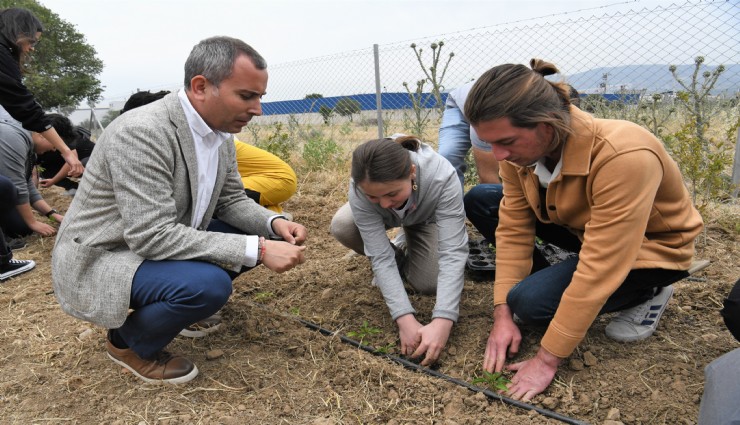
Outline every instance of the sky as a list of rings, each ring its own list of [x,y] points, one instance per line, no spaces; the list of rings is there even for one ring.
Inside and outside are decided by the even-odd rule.
[[[112,101],[122,101],[138,90],[170,89],[182,81],[184,62],[193,45],[210,36],[226,35],[242,39],[260,52],[270,65],[279,64],[341,53],[381,45],[556,15],[583,13],[593,15],[612,14],[622,10],[653,8],[658,5],[683,4],[682,0],[429,0],[95,0],[37,0],[42,4],[76,27],[104,63],[104,70],[98,77],[105,88],[100,106],[106,106]]]

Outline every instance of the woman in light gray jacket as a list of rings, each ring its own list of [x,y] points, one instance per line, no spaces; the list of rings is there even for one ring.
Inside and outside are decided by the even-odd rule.
[[[416,358],[426,353],[422,365],[429,365],[435,362],[445,346],[454,322],[458,319],[460,298],[464,282],[464,270],[468,249],[462,189],[454,169],[449,162],[417,138],[405,136],[395,139],[382,139],[365,142],[354,151],[352,159],[352,177],[349,187],[349,201],[334,216],[331,226],[332,235],[342,244],[370,258],[374,275],[373,283],[380,288],[392,317],[399,327],[401,353]],[[431,322],[425,326],[418,322],[403,283],[404,278],[413,289],[423,294],[437,296]],[[406,237],[406,246],[396,246],[387,238],[386,229],[402,227]]]

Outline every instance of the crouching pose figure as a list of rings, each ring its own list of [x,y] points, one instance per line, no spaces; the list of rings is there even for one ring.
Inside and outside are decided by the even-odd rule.
[[[258,205],[245,194],[237,168],[232,134],[240,132],[253,116],[261,115],[260,97],[265,93],[268,78],[264,59],[246,43],[229,37],[214,37],[202,41],[194,47],[185,65],[185,88],[156,102],[133,110],[113,121],[98,141],[78,190],[59,231],[52,259],[52,274],[55,294],[65,312],[109,329],[106,348],[110,358],[147,382],[183,383],[195,378],[199,369],[188,359],[163,350],[183,329],[215,314],[227,301],[232,292],[232,278],[260,263],[273,271],[282,272],[302,263],[306,228]],[[269,240],[276,235],[285,241]]]
[[[472,87],[465,105],[465,115],[481,139],[490,145],[499,163],[503,186],[503,199],[492,195],[485,185],[469,190],[465,200],[469,219],[478,229],[495,229],[497,248],[493,324],[485,351],[484,369],[501,371],[508,356],[518,353],[522,336],[514,317],[525,323],[548,325],[536,357],[507,366],[516,371],[508,392],[515,398],[531,399],[550,384],[561,361],[574,351],[599,313],[620,312],[605,329],[608,337],[622,342],[637,341],[651,336],[674,290],[671,284],[687,276],[694,253],[694,240],[702,228],[702,218],[693,206],[678,167],[659,140],[643,128],[628,121],[597,119],[572,105],[567,84],[549,82],[544,77],[558,71],[552,64],[532,59],[531,70],[524,65],[504,64],[485,72]],[[579,255],[531,274],[535,236]]]
[[[349,188],[349,201],[334,216],[330,230],[338,241],[360,254],[370,258],[374,275],[373,283],[379,287],[392,316],[399,328],[402,354],[418,357],[424,354],[423,366],[435,363],[445,346],[454,322],[458,319],[460,298],[464,282],[464,270],[468,249],[461,186],[453,166],[429,146],[412,137],[403,136],[396,139],[382,139],[365,142],[354,151],[352,158],[352,176]],[[436,295],[436,303],[430,324],[423,325],[418,321],[404,286],[404,277],[412,289],[423,294]],[[387,236],[386,229],[403,227],[405,240],[392,243]]]

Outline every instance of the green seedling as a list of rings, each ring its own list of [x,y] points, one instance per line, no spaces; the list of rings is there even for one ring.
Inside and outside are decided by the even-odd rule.
[[[254,295],[254,300],[257,301],[262,301],[270,298],[274,296],[274,293],[270,292],[259,292]]]
[[[293,307],[289,309],[289,313],[292,315],[296,316],[300,316],[300,309],[297,307]]]
[[[379,354],[389,354],[395,349],[396,345],[393,343],[389,343],[383,346],[382,346],[375,349],[374,353]]]
[[[365,339],[371,336],[376,335],[382,333],[382,332],[379,328],[371,327],[366,320],[363,324],[358,331],[351,331],[346,334],[350,337],[358,340],[361,345]]]
[[[490,373],[486,371],[482,371],[483,376],[473,379],[472,384],[474,385],[485,384],[485,386],[492,390],[499,391],[505,391],[509,389],[507,385],[512,382],[507,378],[500,372]]]

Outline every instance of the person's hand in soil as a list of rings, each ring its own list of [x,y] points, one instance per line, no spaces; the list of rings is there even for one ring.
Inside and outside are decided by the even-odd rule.
[[[30,229],[42,236],[47,237],[55,235],[57,230],[53,227],[45,223],[39,221],[35,221],[28,225]]]
[[[304,254],[306,247],[294,245],[287,242],[266,240],[264,256],[261,263],[271,270],[280,273],[291,269],[305,261]]]
[[[417,340],[418,346],[411,356],[412,358],[416,358],[426,353],[425,359],[421,362],[421,366],[428,366],[436,362],[445,346],[453,326],[453,321],[445,318],[435,318],[427,325],[421,327],[417,332]]]
[[[535,396],[543,392],[553,380],[558,367],[562,360],[540,347],[534,358],[507,366],[508,370],[517,371],[508,387],[507,395],[516,400],[530,401]]]
[[[521,333],[518,327],[513,321],[513,315],[508,305],[504,304],[500,304],[495,307],[494,312],[494,324],[489,336],[485,350],[483,368],[488,372],[502,372],[507,356],[512,357],[518,353],[521,340]]]
[[[396,322],[399,328],[399,335],[401,343],[401,355],[405,355],[410,356],[416,349],[418,345],[418,337],[417,339],[418,332],[423,326],[418,322],[413,314],[406,314],[396,319]]]
[[[272,227],[275,234],[281,237],[284,241],[294,245],[303,245],[307,237],[307,230],[303,225],[280,218],[276,218],[272,223]]]

